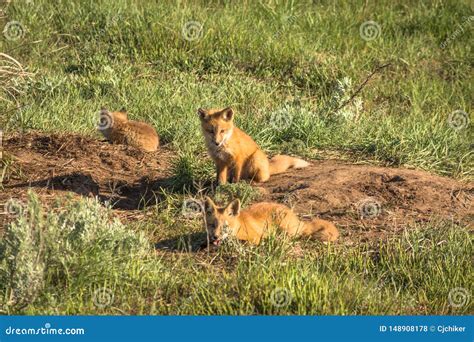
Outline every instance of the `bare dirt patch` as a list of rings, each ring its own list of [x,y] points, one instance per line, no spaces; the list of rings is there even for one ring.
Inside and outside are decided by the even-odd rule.
[[[273,176],[267,183],[260,185],[263,194],[261,199],[282,202],[293,207],[304,219],[316,216],[336,222],[345,237],[360,239],[369,239],[402,230],[414,222],[424,222],[434,219],[450,220],[470,226],[474,217],[473,209],[474,183],[455,180],[430,174],[424,171],[351,164],[333,160],[316,161],[308,168]],[[3,190],[0,196],[1,206],[12,198],[22,201],[26,199],[27,190],[32,187],[45,202],[54,200],[57,196],[72,193],[78,196],[96,196],[102,201],[111,203],[120,216],[134,219],[143,214],[142,208],[160,202],[160,189],[170,186],[171,164],[175,153],[166,146],[154,153],[144,153],[128,146],[114,145],[88,137],[70,134],[47,134],[30,132],[23,134],[14,134],[4,138],[4,168]],[[5,215],[0,215],[0,224]]]
[[[98,197],[101,201],[111,203],[115,209],[122,211],[136,210],[157,202],[160,186],[165,186],[168,180],[170,167],[170,162],[173,152],[165,146],[156,152],[145,153],[131,147],[120,145],[112,145],[106,142],[83,136],[70,134],[45,134],[33,132],[24,134],[15,134],[4,139],[4,166],[6,170],[3,184],[4,188],[0,197],[0,204],[5,203],[11,198],[23,201],[27,196],[27,190],[32,187],[44,201],[52,200],[60,194],[72,193],[83,196]]]
[[[414,223],[420,223],[438,219],[445,220],[452,220],[456,223],[471,226],[474,218],[473,200],[474,196],[474,182],[463,182],[417,170],[380,167],[368,165],[355,165],[339,161],[327,160],[325,161],[314,161],[312,166],[298,171],[273,176],[263,187],[265,200],[283,202],[309,217],[317,216],[336,222],[343,230],[346,236],[357,236],[367,238],[401,230]]]

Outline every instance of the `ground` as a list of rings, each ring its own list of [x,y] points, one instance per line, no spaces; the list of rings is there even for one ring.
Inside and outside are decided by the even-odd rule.
[[[320,217],[335,222],[340,230],[345,241],[363,241],[369,239],[379,239],[385,235],[402,231],[417,223],[429,222],[434,219],[451,220],[460,225],[472,224],[474,212],[473,203],[474,183],[437,176],[424,171],[359,164],[330,159],[312,161],[309,167],[299,170],[293,170],[274,176],[266,183],[256,184],[261,194],[252,201],[276,201],[289,205],[304,218]],[[175,155],[170,146],[164,146],[156,152],[148,153],[123,145],[111,145],[105,141],[73,134],[46,134],[38,132],[30,132],[5,137],[4,152],[7,158],[11,158],[13,167],[4,176],[4,190],[0,199],[5,202],[13,197],[26,202],[28,189],[34,189],[45,202],[69,191],[84,196],[99,198],[101,202],[109,202],[118,216],[126,219],[135,219],[137,215],[143,215],[143,209],[160,203],[160,193],[171,186],[173,159]]]
[[[472,113],[472,5],[468,0],[424,1],[393,0],[336,2],[330,1],[141,1],[135,0],[54,2],[53,1],[0,1],[0,133],[2,144],[0,171],[0,314],[264,314],[339,315],[467,314],[474,312],[472,245],[474,159]],[[342,238],[333,245],[272,235],[257,247],[231,240],[216,249],[201,248],[206,239],[202,219],[193,204],[207,194],[220,203],[239,197],[244,207],[264,199],[288,204],[304,221],[316,216],[336,222]],[[264,184],[243,183],[215,186],[215,167],[206,152],[196,109],[233,107],[236,125],[251,136],[268,155],[289,154],[312,162],[310,167],[273,176]],[[96,130],[100,107],[116,110],[125,107],[131,120],[145,121],[156,129],[163,144],[156,153],[143,153],[128,146],[107,144]]]

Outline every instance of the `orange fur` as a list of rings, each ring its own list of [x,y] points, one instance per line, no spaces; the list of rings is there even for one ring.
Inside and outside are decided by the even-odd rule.
[[[229,107],[221,110],[215,109],[204,110],[199,108],[198,112],[201,122],[202,129],[209,154],[216,164],[217,178],[219,184],[225,184],[229,179],[233,182],[237,182],[243,179],[249,179],[258,182],[264,182],[268,180],[270,175],[283,172],[290,168],[301,168],[310,165],[306,161],[288,156],[280,155],[274,156],[270,161],[268,158],[251,137],[235,126],[233,122],[234,114],[233,110]]]
[[[100,114],[101,118],[107,125],[108,126],[102,129],[99,126],[99,131],[103,134],[106,139],[112,143],[129,145],[147,152],[151,152],[156,151],[159,146],[159,137],[154,128],[149,124],[142,122],[128,120],[127,112],[123,110],[116,112],[110,112],[103,108],[102,107]]]
[[[234,236],[238,239],[257,244],[275,229],[279,229],[290,236],[306,237],[323,241],[334,241],[339,237],[339,232],[333,223],[324,220],[318,219],[308,222],[301,221],[291,209],[281,204],[266,202],[262,202],[255,204],[244,210],[240,211],[240,201],[237,199],[231,202],[226,207],[217,207],[211,198],[206,197],[205,204],[206,226],[211,242],[217,244],[222,240],[226,238],[226,234]]]

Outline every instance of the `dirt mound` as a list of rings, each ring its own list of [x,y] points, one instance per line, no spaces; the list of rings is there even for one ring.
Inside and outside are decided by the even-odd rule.
[[[263,187],[265,200],[283,202],[309,217],[316,216],[337,222],[339,226],[346,227],[347,235],[359,234],[369,237],[374,234],[403,229],[408,223],[429,221],[436,218],[453,220],[463,224],[472,224],[474,216],[473,200],[474,194],[474,184],[461,182],[422,171],[405,169],[350,164],[332,160],[327,161],[314,161],[310,167],[293,172],[272,176]]]
[[[420,171],[351,164],[330,160],[313,162],[311,167],[274,176],[266,183],[261,185],[264,200],[283,202],[291,206],[304,217],[318,216],[336,222],[346,237],[370,238],[403,229],[410,222],[423,222],[436,217],[453,220],[466,224],[472,224],[474,184],[461,182]],[[154,153],[144,153],[131,147],[111,144],[80,135],[62,134],[47,134],[31,132],[24,134],[15,134],[4,139],[4,188],[0,196],[0,205],[12,198],[23,200],[29,187],[33,187],[45,201],[52,200],[60,193],[74,193],[81,196],[97,196],[100,200],[110,202],[122,215],[135,218],[143,212],[136,210],[160,201],[160,188],[170,186],[170,167],[174,153],[167,146]]]
[[[6,161],[6,176],[3,183],[5,192],[0,196],[0,203],[12,197],[21,198],[26,195],[27,187],[33,187],[43,197],[54,196],[59,192],[72,192],[80,195],[91,196],[97,196],[103,201],[109,201],[116,209],[137,209],[150,203],[156,197],[154,191],[158,189],[159,185],[167,181],[170,160],[172,153],[169,149],[165,147],[156,152],[148,153],[123,145],[112,145],[106,142],[78,135],[65,134],[56,134],[46,135],[36,132],[24,134],[17,134],[4,140],[4,157]]]

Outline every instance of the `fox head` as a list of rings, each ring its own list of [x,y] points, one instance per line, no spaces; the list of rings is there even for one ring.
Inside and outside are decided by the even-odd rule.
[[[228,107],[221,110],[216,109],[212,109],[206,110],[202,108],[198,109],[198,114],[200,118],[202,128],[207,144],[212,147],[221,147],[231,136],[234,125],[233,121],[234,115],[232,108]]]
[[[99,122],[97,127],[100,132],[108,139],[114,126],[122,123],[126,123],[128,120],[128,114],[126,110],[122,109],[116,112],[109,112],[106,108],[102,107],[99,114]]]
[[[219,245],[221,241],[225,239],[230,234],[232,234],[233,227],[236,227],[236,221],[240,212],[241,203],[239,199],[236,199],[230,202],[224,207],[218,207],[209,197],[205,197],[204,208],[206,219],[206,227],[210,242],[215,245]]]

